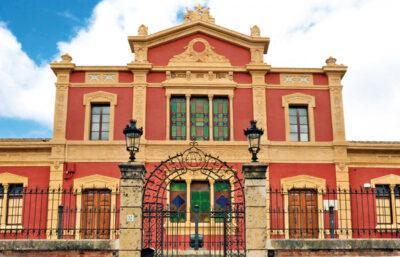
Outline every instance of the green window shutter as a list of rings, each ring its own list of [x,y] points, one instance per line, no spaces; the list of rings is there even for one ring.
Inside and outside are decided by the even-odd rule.
[[[187,201],[186,186],[186,182],[182,181],[172,181],[170,185],[170,211],[171,209],[170,220],[172,222],[185,222],[186,220],[186,211]]]
[[[190,101],[190,122],[191,130],[190,128],[191,134],[191,139],[198,140],[209,140],[209,103],[208,98],[200,97],[192,97]]]
[[[196,205],[199,206],[199,221],[202,222],[209,222],[210,202],[210,187],[208,182],[200,181],[196,181],[191,183],[191,221],[193,222],[195,221],[195,217],[194,208]]]
[[[224,141],[229,140],[229,128],[230,124],[229,117],[229,107],[228,109],[229,102],[228,98],[224,97],[218,97],[213,99],[213,130],[214,140],[219,141]]]
[[[186,101],[185,97],[177,96],[172,96],[170,102],[170,136],[171,140],[186,140]]]

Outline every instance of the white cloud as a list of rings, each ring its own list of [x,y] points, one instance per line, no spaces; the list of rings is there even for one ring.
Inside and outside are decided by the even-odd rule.
[[[382,140],[400,140],[400,88],[400,79],[397,75],[400,65],[400,36],[398,32],[400,2],[395,0],[380,1],[372,0],[325,1],[321,0],[285,0],[281,1],[251,0],[242,1],[222,0],[211,0],[207,2],[218,24],[247,34],[251,25],[256,24],[260,26],[263,35],[271,37],[269,53],[265,58],[268,63],[274,66],[321,67],[328,56],[333,55],[341,62],[349,66],[349,70],[344,79],[344,99],[347,134],[347,139]],[[87,27],[79,29],[71,41],[58,43],[60,52],[69,52],[77,65],[124,65],[133,59],[126,39],[128,35],[136,35],[138,26],[143,23],[149,26],[150,33],[176,25],[176,14],[181,8],[193,6],[200,1],[178,0],[174,1],[156,0],[141,1],[121,0],[103,0],[94,10]],[[0,25],[0,36],[2,42],[0,46],[0,115],[21,118],[33,117],[42,123],[51,124],[53,108],[54,78],[46,65],[40,67],[34,64],[22,50],[16,39],[5,26]]]

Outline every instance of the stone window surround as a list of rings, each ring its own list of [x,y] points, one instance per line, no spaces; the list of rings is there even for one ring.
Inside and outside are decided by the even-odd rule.
[[[311,95],[304,94],[298,93],[291,94],[282,96],[282,107],[284,108],[285,126],[285,137],[287,142],[300,143],[308,143],[306,142],[290,141],[290,128],[289,113],[289,109],[290,105],[302,105],[307,106],[308,114],[309,137],[309,142],[315,142],[315,128],[314,115],[315,101],[315,97]]]
[[[396,200],[395,198],[394,189],[396,185],[400,185],[400,175],[390,174],[388,175],[387,175],[371,179],[371,185],[373,189],[377,186],[375,185],[389,185],[392,205],[391,204],[392,212],[391,210],[392,220],[392,224],[377,224],[376,227],[378,229],[398,229],[398,225],[396,224],[400,223],[400,215],[396,214],[397,208],[392,204],[394,204]]]
[[[7,198],[9,197],[5,197],[7,194],[8,190],[8,186],[11,184],[22,184],[25,189],[28,185],[28,178],[26,177],[6,172],[0,174],[0,184],[2,184],[4,188],[4,195],[2,199],[1,198],[3,208],[2,208],[1,212],[0,229],[22,229],[24,224],[20,225],[8,225],[6,224],[7,204]],[[23,204],[22,207],[23,209]]]
[[[220,142],[214,140],[213,131],[213,115],[212,108],[213,98],[219,96],[227,96],[229,100],[229,135],[229,140],[221,142],[233,141],[234,139],[233,135],[234,131],[233,126],[233,95],[234,97],[233,89],[225,89],[220,90],[216,89],[207,89],[207,94],[204,94],[205,89],[174,89],[168,88],[166,91],[166,97],[167,101],[166,104],[167,106],[166,111],[167,117],[166,122],[166,137],[169,142],[171,140],[170,135],[170,102],[171,96],[185,96],[186,100],[186,120],[187,124],[186,129],[186,141],[189,142],[190,140],[190,98],[193,96],[204,96],[208,97],[209,101],[209,120],[210,124],[209,129],[209,141]],[[175,141],[181,141],[179,140],[172,140]]]
[[[210,209],[213,210],[215,201],[214,197],[214,186],[215,180],[211,178],[207,178],[204,174],[197,174],[187,173],[179,176],[179,181],[183,181],[186,182],[186,199],[187,203],[186,208],[186,214],[185,229],[181,229],[178,233],[182,235],[186,235],[194,230],[195,224],[194,222],[191,222],[191,181],[208,181],[210,188]],[[209,223],[203,223],[199,222],[199,227],[207,228]],[[230,185],[230,188],[234,188],[234,180],[232,177],[229,181]],[[170,227],[173,225],[168,218],[167,224],[163,225]],[[169,192],[166,197],[168,205],[170,202],[170,197]],[[222,180],[228,181],[228,174],[224,177],[219,178]],[[211,227],[217,226],[217,225],[213,219],[209,222],[214,222]],[[231,199],[234,200],[234,193],[235,192],[231,191]],[[167,191],[170,192],[170,182],[167,187]],[[207,234],[207,229],[205,229],[204,233]]]
[[[115,111],[115,107],[117,104],[117,95],[112,93],[101,91],[96,91],[90,93],[84,94],[83,101],[83,105],[85,106],[85,110],[84,133],[84,141],[90,141],[90,134],[91,112],[91,105],[98,103],[109,103],[110,105],[109,131],[109,140],[94,140],[97,141],[112,141],[114,138],[114,129]]]
[[[80,178],[74,179],[73,184],[73,189],[76,194],[76,209],[81,211],[82,207],[82,194],[85,189],[109,189],[111,192],[111,204],[110,225],[110,229],[115,228],[116,212],[113,212],[113,210],[116,210],[117,194],[119,187],[119,183],[120,179],[112,177],[96,174],[92,175],[86,176]],[[81,227],[81,213],[78,211],[76,214],[76,228],[75,226],[76,231],[79,231]],[[75,239],[80,240],[80,233],[75,233]],[[115,235],[112,233],[110,233],[110,239],[115,239]]]
[[[313,189],[317,190],[317,209],[323,208],[323,196],[322,192],[326,189],[326,181],[325,179],[307,175],[300,175],[296,176],[288,177],[281,179],[281,187],[284,199],[284,207],[287,211],[289,208],[289,191],[292,189]],[[318,235],[318,239],[324,239],[324,233],[321,233],[321,231],[324,231],[324,212],[318,212],[318,229],[319,231]],[[285,212],[284,216],[285,232],[284,230],[285,235],[285,239],[289,239],[289,216],[288,212]]]

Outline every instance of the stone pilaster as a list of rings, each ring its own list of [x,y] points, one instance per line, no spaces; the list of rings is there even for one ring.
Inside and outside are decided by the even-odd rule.
[[[121,163],[119,166],[121,173],[121,178],[120,193],[121,197],[120,210],[120,225],[119,248],[120,250],[119,257],[141,257],[142,239],[142,199],[144,180],[144,175],[146,171],[144,165],[139,163]]]
[[[267,224],[267,215],[266,196],[267,198],[266,181],[267,165],[260,163],[249,163],[243,165],[243,171],[245,178],[245,190],[246,212],[246,256],[250,257],[261,256],[266,256],[266,238],[267,240],[266,232],[269,224]]]
[[[342,91],[341,79],[347,71],[347,67],[336,63],[336,59],[330,56],[326,61],[326,65],[323,69],[328,78],[330,97],[333,136],[333,147],[336,176],[336,186],[342,193],[338,195],[338,202],[337,209],[339,217],[338,232],[340,238],[351,236],[351,227],[350,194],[344,193],[350,189],[348,168],[347,164],[348,160],[347,151],[347,145],[345,135],[345,130]]]
[[[252,77],[253,112],[253,116],[254,118],[263,129],[264,127],[265,134],[267,134],[267,125],[266,102],[266,92],[265,75],[270,68],[270,66],[264,64],[260,64],[256,65],[252,64],[247,66],[247,70],[248,69]],[[264,137],[260,140],[265,143],[267,141],[267,137]]]
[[[58,207],[61,203],[60,191],[62,188],[65,157],[66,127],[68,96],[68,90],[70,78],[70,74],[76,66],[72,62],[72,58],[67,54],[61,55],[61,61],[51,63],[51,67],[57,78],[56,84],[56,94],[53,131],[52,146],[50,161],[49,193],[48,200],[48,213],[47,226],[48,230],[47,239],[56,239],[57,235],[56,231],[57,227],[57,215]]]

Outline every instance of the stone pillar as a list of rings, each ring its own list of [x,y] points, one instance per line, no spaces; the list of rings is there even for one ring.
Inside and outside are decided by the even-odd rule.
[[[121,174],[120,197],[121,195],[120,204],[120,225],[119,248],[119,257],[141,257],[142,241],[142,200],[144,180],[144,175],[146,171],[144,165],[139,163],[131,163],[121,163],[119,166]]]
[[[267,164],[259,163],[249,163],[243,165],[243,171],[245,179],[246,222],[246,257],[265,256],[267,252],[266,247],[267,217],[267,212],[266,199],[267,195],[266,182]]]

